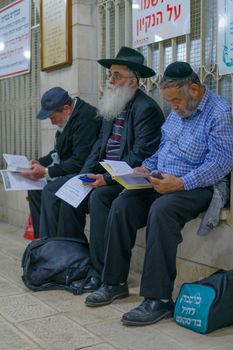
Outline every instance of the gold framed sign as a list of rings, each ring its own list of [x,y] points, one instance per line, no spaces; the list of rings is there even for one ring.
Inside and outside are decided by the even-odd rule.
[[[40,11],[41,39],[41,70],[43,71],[56,69],[68,65],[72,64],[72,0],[41,0]]]

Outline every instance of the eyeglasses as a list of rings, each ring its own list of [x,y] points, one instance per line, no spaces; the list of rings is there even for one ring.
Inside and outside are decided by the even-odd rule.
[[[111,73],[113,72],[109,71],[108,72],[106,76],[107,79],[111,79],[110,78],[114,80],[114,81],[118,81],[124,79],[131,78],[135,78],[137,77],[132,75],[126,76],[124,76],[117,72]]]

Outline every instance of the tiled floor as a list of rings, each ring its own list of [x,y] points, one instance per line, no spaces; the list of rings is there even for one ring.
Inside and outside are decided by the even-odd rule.
[[[135,280],[131,281],[131,294],[129,298],[115,302],[109,306],[94,309],[86,307],[84,303],[85,296],[75,296],[67,292],[59,291],[50,291],[33,293],[26,289],[21,280],[21,257],[28,242],[22,238],[22,229],[0,222],[0,350],[76,350],[80,349],[97,350],[112,350],[116,349],[129,350],[145,349],[150,350],[165,350],[169,349],[178,350],[233,350],[233,327],[220,330],[204,336],[187,330],[176,325],[173,320],[166,320],[147,327],[123,327],[120,321],[122,313],[132,308],[140,299],[137,294],[138,290]]]

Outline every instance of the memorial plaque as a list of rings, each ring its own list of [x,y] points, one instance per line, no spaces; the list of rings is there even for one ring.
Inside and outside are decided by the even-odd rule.
[[[41,70],[51,70],[63,67],[64,66],[72,64],[72,0],[41,0],[41,15],[40,19],[41,23]]]

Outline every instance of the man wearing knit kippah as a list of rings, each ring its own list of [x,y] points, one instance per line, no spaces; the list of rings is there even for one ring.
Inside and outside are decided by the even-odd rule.
[[[159,149],[150,157],[143,161],[141,166],[135,169],[146,174],[156,171],[160,171],[160,178],[148,176],[153,188],[144,190],[132,190],[124,191],[114,202],[111,209],[105,231],[105,261],[102,274],[102,286],[86,298],[86,305],[92,307],[105,305],[111,303],[115,299],[122,297],[119,293],[122,284],[126,283],[129,271],[131,252],[135,242],[137,230],[146,225],[146,249],[140,291],[140,295],[145,298],[140,305],[123,315],[122,324],[130,326],[152,324],[164,318],[172,317],[174,305],[172,299],[173,288],[176,275],[176,255],[178,244],[182,242],[181,230],[187,222],[197,217],[199,213],[205,211],[210,204],[213,194],[213,186],[225,177],[233,168],[233,127],[231,117],[231,107],[229,102],[209,90],[207,86],[202,85],[197,75],[188,63],[182,62],[174,62],[167,67],[160,84],[162,97],[171,105],[171,112],[162,127],[162,137]]]

